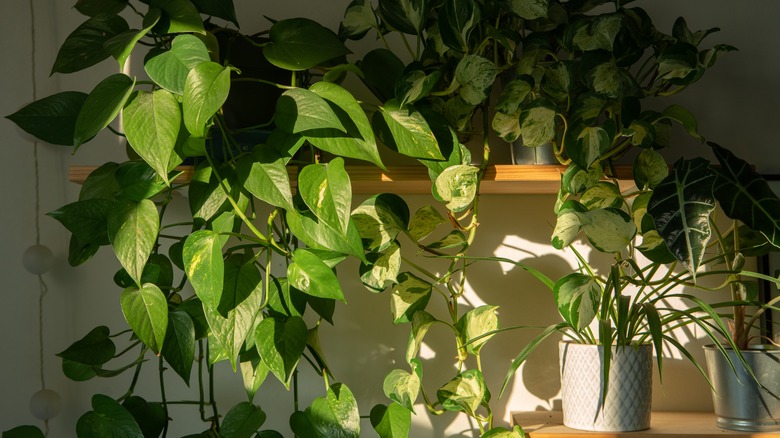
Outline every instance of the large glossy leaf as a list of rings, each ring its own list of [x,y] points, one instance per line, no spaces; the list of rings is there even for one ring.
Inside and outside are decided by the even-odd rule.
[[[117,15],[99,14],[83,23],[66,38],[57,55],[51,73],[72,73],[92,66],[108,58],[111,54],[104,44],[113,37],[129,30],[127,22],[121,17]]]
[[[453,1],[445,2],[443,7],[439,16],[439,30],[443,41],[447,46],[460,52],[465,53],[469,51],[469,37],[474,28],[478,26],[481,17],[479,5],[473,0],[457,0]]]
[[[191,370],[194,362],[195,340],[195,328],[191,317],[184,310],[176,310],[170,312],[168,316],[168,327],[166,331],[166,337],[163,344],[162,355],[171,367],[183,380],[189,386]]]
[[[82,14],[91,17],[101,14],[117,14],[123,11],[128,4],[128,0],[77,0],[74,8]]]
[[[186,239],[183,251],[183,258],[186,272],[192,285],[205,307],[213,309],[217,309],[221,299],[224,274],[224,264],[222,254],[222,247],[223,241],[218,234],[207,230],[201,230],[193,233]]]
[[[156,285],[148,283],[139,289],[135,288],[126,288],[121,297],[121,308],[126,320],[140,340],[156,354],[160,353],[164,342],[168,324],[168,314],[166,297]]]
[[[633,170],[634,180],[638,188],[654,188],[666,178],[669,172],[668,166],[663,156],[650,147],[641,151],[634,161]]]
[[[566,149],[576,164],[583,168],[588,168],[608,150],[611,144],[611,139],[606,130],[601,127],[588,127],[581,128],[576,137],[570,137],[574,142],[567,144]]]
[[[104,43],[104,48],[118,61],[120,70],[124,70],[126,61],[130,56],[133,50],[140,39],[147,35],[150,30],[158,23],[161,17],[161,10],[157,8],[151,8],[144,17],[143,22],[143,28],[139,30],[129,30],[113,37]]]
[[[111,339],[108,327],[100,326],[93,329],[85,336],[72,344],[66,349],[56,355],[66,360],[87,365],[101,365],[112,359],[116,351],[115,345]]]
[[[269,34],[271,42],[263,47],[263,53],[269,62],[280,68],[295,71],[306,70],[338,57],[351,53],[335,33],[314,21],[303,17],[277,21],[272,27]]]
[[[224,279],[221,298],[217,310],[223,316],[227,316],[230,311],[236,308],[253,293],[262,286],[262,277],[257,267],[252,259],[246,260],[243,255],[234,254],[229,256],[225,262]]]
[[[422,35],[422,31],[429,13],[429,0],[380,0],[378,11],[382,20],[393,28],[401,32],[413,35]]]
[[[411,426],[411,412],[400,405],[396,403],[392,403],[387,406],[380,404],[373,407],[370,412],[370,420],[372,425],[380,438],[387,438],[408,437]]]
[[[378,151],[375,137],[368,118],[358,102],[352,94],[338,85],[322,81],[311,86],[310,91],[324,99],[339,120],[341,128],[336,125],[330,128],[305,131],[306,139],[319,148],[336,155],[368,161],[384,168]]]
[[[109,212],[114,208],[115,203],[107,199],[88,199],[68,204],[47,214],[62,223],[71,233],[78,238],[80,242],[95,245],[105,245],[109,244],[108,228],[107,224]]]
[[[350,179],[344,167],[344,161],[340,157],[326,164],[312,164],[304,167],[301,171],[298,178],[298,189],[302,198],[309,208],[319,219],[338,231],[346,234],[350,218],[352,193]]]
[[[179,104],[173,94],[164,90],[157,90],[153,93],[142,91],[137,92],[130,100],[124,112],[124,126],[128,142],[136,153],[144,159],[160,176],[167,184],[171,160],[181,127],[182,116]]]
[[[87,97],[85,93],[72,91],[68,91],[55,94],[38,100],[27,105],[16,112],[6,117],[28,133],[45,142],[58,145],[71,146],[73,142],[77,118]]]
[[[226,438],[252,438],[266,420],[266,415],[261,408],[249,402],[243,402],[235,405],[226,413],[220,428],[220,436]]]
[[[345,301],[344,295],[335,273],[331,268],[327,265],[316,255],[308,250],[299,248],[294,252],[292,263],[288,264],[287,274],[290,285],[307,294],[315,297]]]
[[[104,437],[127,438],[144,438],[143,433],[131,414],[117,402],[110,397],[100,394],[95,394],[92,398],[92,411],[87,412],[79,418],[76,427],[76,433],[79,438]]]
[[[699,158],[691,160],[678,160],[675,164],[673,171],[663,182],[656,187],[648,204],[648,212],[653,218],[658,232],[674,255],[694,276],[703,259],[706,246],[711,234],[709,222],[711,213],[715,208],[715,200],[713,189],[716,177],[706,160]]]
[[[405,272],[398,275],[397,279],[398,283],[393,287],[391,301],[391,309],[394,324],[410,322],[415,313],[420,310],[424,310],[428,303],[432,292],[432,285],[411,273]]]
[[[780,200],[765,180],[746,162],[725,148],[715,144],[710,144],[721,167],[715,169],[717,176],[714,189],[714,193],[724,211],[731,218],[739,220],[752,229],[760,232],[776,247],[780,247]]]
[[[285,320],[278,318],[266,318],[259,323],[255,332],[255,344],[263,362],[267,365],[271,372],[288,388],[294,371],[305,349],[308,331],[305,323],[301,317],[290,317]]]
[[[161,23],[160,33],[182,33],[191,32],[205,34],[203,22],[197,9],[191,1],[187,0],[151,0],[150,6],[162,9],[164,18]]]
[[[435,179],[435,189],[442,201],[447,202],[446,207],[453,212],[461,212],[470,207],[477,193],[479,168],[469,165],[456,165],[446,169]]]
[[[288,133],[295,134],[311,130],[335,130],[346,134],[346,129],[327,101],[312,91],[301,88],[294,88],[284,92],[277,102],[275,122],[279,128]]]
[[[190,133],[195,137],[205,137],[209,122],[212,116],[217,112],[227,99],[230,87],[230,69],[213,62],[202,62],[193,67],[188,74],[185,83],[182,103],[184,123]]]
[[[140,286],[142,273],[147,260],[156,243],[159,230],[159,216],[156,206],[151,200],[146,199],[139,202],[130,201],[117,205],[108,215],[108,236],[117,257],[122,265],[134,281]]]
[[[524,19],[531,20],[539,18],[547,17],[550,0],[508,0],[508,6],[510,11]]]
[[[289,175],[285,163],[285,158],[273,149],[264,145],[258,145],[252,149],[252,154],[241,158],[238,164],[239,179],[243,182],[244,187],[253,195],[259,199],[272,205],[289,210],[293,209],[292,198],[292,190],[290,184]]]
[[[421,387],[422,373],[422,367],[418,359],[414,359],[411,364],[412,373],[401,369],[395,369],[388,373],[383,382],[383,391],[387,397],[405,408],[409,411],[414,411],[413,406],[418,396]]]
[[[177,36],[172,42],[170,50],[156,54],[146,59],[144,65],[145,71],[154,82],[169,91],[179,95],[183,94],[186,80],[190,70],[201,63],[210,61],[209,53],[204,43],[197,36],[187,34]]]
[[[548,143],[554,139],[556,134],[555,129],[555,124],[556,112],[553,106],[549,103],[539,102],[522,111],[520,117],[520,135],[522,136],[524,146],[533,147],[541,146]]]
[[[370,197],[352,212],[352,219],[355,224],[366,249],[373,251],[381,251],[390,246],[400,232],[406,229],[409,219],[409,211],[405,201],[396,194],[381,194]]]
[[[378,28],[377,18],[374,12],[372,3],[365,0],[352,0],[345,10],[344,17],[340,24],[338,34],[340,38],[344,38],[356,40],[362,39],[368,31],[373,28]]]
[[[130,396],[123,401],[122,405],[134,418],[144,435],[144,437],[156,437],[160,435],[167,424],[168,419],[162,403],[158,402],[149,402],[138,396]]]
[[[460,98],[468,105],[479,105],[487,99],[494,82],[499,71],[498,67],[491,61],[481,56],[475,55],[467,55],[461,59],[456,68],[455,73],[455,78],[461,86],[459,93]]]
[[[253,400],[255,395],[265,380],[270,370],[266,364],[259,359],[255,359],[250,361],[244,361],[240,363],[240,369],[242,376],[245,391],[250,402]]]
[[[608,181],[600,181],[600,182],[586,190],[581,196],[579,201],[586,209],[591,210],[610,208],[622,208],[624,200],[620,192],[620,187],[615,183]]]
[[[234,8],[233,0],[191,0],[199,12],[205,15],[214,16],[233,23],[236,27],[240,27],[236,17],[235,6]]]
[[[107,126],[117,116],[129,97],[135,84],[134,80],[121,72],[110,76],[100,82],[89,94],[80,110],[76,122],[73,143],[76,148],[90,139]]]
[[[165,183],[156,171],[143,161],[129,161],[119,165],[113,174],[114,182],[108,182],[108,189],[113,189],[110,193],[111,196],[131,200],[138,202],[142,200],[151,198],[163,191],[166,187]],[[102,181],[96,181],[92,185],[94,189],[98,189]]]
[[[255,341],[253,332],[259,323],[262,316],[259,312],[263,302],[263,288],[258,286],[244,300],[233,309],[227,312],[227,317],[223,317],[215,308],[203,307],[205,318],[211,331],[208,342],[216,342],[221,350],[224,357],[230,361],[234,371],[236,370],[237,361],[240,353],[245,344],[250,345]]]
[[[581,330],[588,326],[597,315],[602,294],[602,287],[593,277],[578,273],[572,273],[558,280],[553,288],[554,298],[559,311],[565,321],[577,330]]]
[[[486,386],[481,372],[476,369],[471,369],[463,372],[441,387],[437,392],[437,397],[443,408],[452,411],[464,411],[471,416],[476,415],[477,410],[481,404],[489,402],[490,398],[490,394]]]
[[[484,336],[489,332],[497,330],[499,326],[498,319],[496,312],[498,306],[483,305],[469,311],[464,314],[457,322],[456,328],[464,344],[466,344],[466,351],[471,354],[479,355],[482,348],[494,335]],[[473,339],[480,338],[477,340]]]
[[[438,160],[444,159],[433,132],[422,114],[410,105],[405,108],[400,108],[397,101],[392,99],[384,104],[374,116],[372,124],[380,135],[380,140],[387,146],[404,155],[416,158]]]
[[[601,209],[597,209],[582,213],[578,213],[581,226],[586,235],[593,246],[600,251],[608,253],[617,252],[626,249],[636,233],[636,227],[628,214],[621,210],[616,208],[605,208]]]
[[[346,235],[337,230],[333,229],[323,222],[319,221],[313,213],[305,209],[298,207],[294,210],[288,211],[287,216],[288,225],[293,233],[310,248],[333,251],[343,254],[352,255],[364,261],[365,259],[361,237],[356,226],[354,220],[350,222]]]
[[[400,247],[394,243],[389,246],[383,253],[370,253],[366,256],[368,263],[361,264],[360,269],[361,280],[364,286],[371,292],[382,292],[388,287],[394,283],[400,271],[401,263],[401,258]]]
[[[386,101],[394,97],[395,87],[404,70],[405,65],[394,52],[384,48],[378,48],[367,53],[357,65],[364,72],[361,78],[366,85],[377,97],[381,101]]]

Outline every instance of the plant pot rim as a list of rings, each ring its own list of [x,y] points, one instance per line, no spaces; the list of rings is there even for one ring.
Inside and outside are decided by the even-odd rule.
[[[576,341],[570,340],[561,340],[558,344],[565,344],[574,346],[589,347],[597,347],[602,348],[605,346],[602,344],[597,344],[581,343]],[[631,344],[621,345],[613,344],[612,347],[625,347],[640,348],[638,347],[645,348],[654,346],[652,343],[629,343]]]
[[[780,353],[780,347],[770,344],[755,344],[753,345],[749,345],[747,349],[740,349],[740,352],[745,353]],[[709,350],[720,351],[720,349],[713,344],[708,344],[701,347],[705,350]],[[733,351],[732,347],[726,346],[722,347],[727,351]]]

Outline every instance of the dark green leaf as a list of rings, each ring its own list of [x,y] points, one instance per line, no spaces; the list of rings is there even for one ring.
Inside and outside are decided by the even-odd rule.
[[[68,263],[73,267],[81,265],[95,255],[101,246],[80,241],[73,233],[70,238],[68,250]]]
[[[293,134],[311,130],[330,129],[346,133],[346,129],[339,118],[331,107],[324,99],[312,91],[301,88],[296,88],[285,91],[277,102],[275,121],[278,127],[288,133]]]
[[[236,25],[236,27],[240,27],[237,20],[233,0],[191,0],[201,14],[217,17],[230,22]]]
[[[266,420],[266,414],[258,407],[249,402],[242,402],[232,407],[225,415],[220,428],[220,436],[224,438],[252,438],[257,431]]]
[[[104,43],[104,48],[118,61],[120,70],[124,70],[126,61],[130,56],[134,48],[140,39],[147,35],[150,30],[158,23],[161,17],[161,11],[157,8],[151,8],[144,18],[143,23],[143,29],[139,30],[129,30],[113,37]]]
[[[272,27],[269,34],[271,42],[263,47],[263,53],[269,62],[280,68],[295,71],[306,70],[328,61],[351,53],[343,44],[336,34],[315,21],[303,17],[277,21]]]
[[[170,312],[168,316],[168,327],[166,331],[166,337],[163,344],[162,355],[176,373],[182,378],[185,383],[189,385],[191,370],[194,362],[195,340],[195,328],[191,317],[184,310],[176,310]]]
[[[577,30],[573,38],[574,45],[582,51],[601,50],[612,52],[615,39],[618,34],[623,28],[622,17],[617,14],[610,14],[595,17],[591,19]]]
[[[254,359],[250,361],[242,361],[240,364],[240,369],[242,376],[245,391],[250,402],[252,401],[256,393],[264,381],[270,371],[267,365],[259,359]]]
[[[352,220],[355,224],[366,249],[373,251],[382,251],[391,245],[399,233],[405,230],[409,221],[409,211],[405,201],[400,196],[393,194],[381,194],[370,197],[352,212]]]
[[[508,6],[509,10],[520,17],[529,20],[534,20],[534,19],[547,17],[550,0],[508,0]]]
[[[92,398],[92,410],[80,417],[77,423],[76,430],[78,438],[104,437],[121,438],[144,438],[143,433],[131,414],[117,402],[111,398],[100,394],[95,394]]]
[[[422,31],[429,14],[429,0],[383,0],[379,2],[379,7],[378,11],[382,20],[393,28],[401,32],[413,35],[422,35]]]
[[[374,12],[372,3],[364,0],[353,0],[346,8],[343,19],[340,24],[338,34],[340,38],[345,38],[355,40],[363,38],[368,31],[373,28],[378,28],[377,18]]]
[[[87,199],[89,200],[78,201],[64,206],[47,214],[62,223],[71,233],[78,238],[80,242],[96,245],[108,245],[109,241],[107,221],[107,216],[114,207],[115,203],[106,199]]]
[[[394,97],[395,93],[395,85],[402,74],[404,70],[404,63],[392,51],[382,48],[369,51],[357,65],[364,72],[361,78],[369,89],[376,95],[379,100],[384,102]]]
[[[91,17],[101,14],[117,14],[123,11],[128,4],[128,0],[78,0],[75,5],[74,8],[82,14]]]
[[[313,164],[305,166],[301,171],[298,178],[298,189],[302,198],[312,212],[322,221],[334,229],[346,234],[350,219],[352,193],[350,179],[344,167],[344,161],[339,157],[326,164]]]
[[[739,220],[752,229],[758,231],[766,237],[773,246],[780,247],[780,199],[769,186],[767,182],[746,162],[721,146],[711,143],[715,155],[721,166],[715,169],[717,176],[714,189],[714,193],[724,211],[730,218]]]
[[[55,94],[38,100],[29,104],[18,111],[6,117],[28,133],[45,142],[58,145],[71,146],[73,142],[77,119],[83,105],[87,98],[87,94],[73,91],[68,91]]]
[[[160,24],[158,32],[163,34],[184,33],[190,32],[204,34],[203,22],[197,9],[191,1],[187,0],[152,0],[149,6],[161,8],[164,13]]]
[[[44,434],[38,427],[29,425],[15,427],[9,430],[3,431],[2,438],[43,438],[46,436]]]
[[[665,159],[657,152],[651,148],[642,150],[636,158],[634,163],[633,170],[634,180],[638,188],[654,188],[666,178],[669,172],[668,166]]]
[[[72,73],[92,66],[108,58],[111,54],[104,44],[113,37],[129,30],[127,22],[119,15],[99,14],[89,19],[81,25],[68,36],[57,54],[51,73]]]
[[[73,143],[76,148],[93,137],[110,123],[118,114],[131,94],[135,81],[124,74],[120,73],[109,76],[98,84],[89,94],[80,110],[75,127]]]
[[[699,158],[691,160],[678,160],[671,174],[660,184],[655,189],[648,205],[648,213],[653,217],[657,231],[663,238],[674,255],[694,276],[703,259],[705,250],[711,234],[709,222],[711,213],[715,208],[715,200],[713,189],[716,177],[706,160]]]
[[[278,318],[265,318],[259,323],[255,332],[255,344],[262,360],[280,381],[288,388],[294,371],[303,353],[306,346],[308,330],[302,318],[298,317],[290,317],[286,321]]]
[[[253,260],[246,261],[243,256],[234,253],[225,260],[224,280],[220,302],[217,310],[223,316],[227,316],[228,312],[236,308],[253,293],[256,289],[261,287],[262,277],[258,269]]]
[[[129,161],[119,165],[113,174],[115,181],[108,182],[109,186],[118,185],[110,195],[138,202],[153,197],[165,189],[166,184],[156,171],[143,161]],[[96,190],[102,181],[96,181],[94,184]],[[85,191],[82,186],[82,193]]]
[[[469,51],[469,38],[472,31],[479,25],[481,17],[479,5],[473,0],[457,0],[445,2],[440,14],[438,22],[442,40],[449,47],[460,52],[465,53]]]
[[[138,396],[130,396],[121,404],[133,417],[136,422],[139,426],[145,438],[154,438],[159,437],[166,425],[168,420],[166,416],[165,410],[161,403],[154,402],[150,403]]]
[[[251,294],[247,297],[224,317],[214,308],[204,306],[203,311],[210,330],[209,342],[216,342],[220,348],[221,358],[228,358],[232,367],[235,372],[238,356],[245,344],[250,348],[255,343],[254,331],[262,318],[262,314],[259,313],[263,299],[263,288],[258,285]],[[212,364],[217,357],[209,359]]]

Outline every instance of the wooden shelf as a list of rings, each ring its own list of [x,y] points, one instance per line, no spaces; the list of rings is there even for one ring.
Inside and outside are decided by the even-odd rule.
[[[549,165],[491,165],[487,169],[481,185],[481,194],[554,194],[558,192],[561,174],[565,170],[565,166]],[[409,194],[430,194],[431,183],[428,177],[427,169],[421,166],[400,166],[390,167],[387,171],[371,166],[346,166],[353,184],[353,193],[360,194],[386,193]],[[71,166],[68,180],[81,184],[95,168],[94,166]],[[633,178],[630,166],[617,166],[616,172],[623,190],[633,187]],[[185,172],[174,181],[185,184],[192,176],[192,166],[182,166],[176,169]]]
[[[736,437],[755,438],[780,438],[780,432],[744,432],[721,429],[716,426],[716,418],[714,414],[709,412],[653,412],[651,418],[651,428],[645,431],[627,432],[599,432],[583,431],[569,428],[562,425],[562,413],[558,411],[515,412],[512,417],[514,423],[519,424],[530,438],[674,438],[701,438]]]

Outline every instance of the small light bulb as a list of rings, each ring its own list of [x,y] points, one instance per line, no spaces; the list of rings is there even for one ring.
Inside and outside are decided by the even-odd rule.
[[[23,255],[23,264],[26,270],[32,274],[39,275],[46,273],[50,270],[54,263],[54,256],[51,250],[47,247],[43,245],[33,245],[26,249]]]
[[[60,395],[55,391],[47,389],[42,389],[34,394],[31,398],[29,406],[31,413],[37,418],[41,420],[48,420],[57,416],[61,410],[62,407]]]

